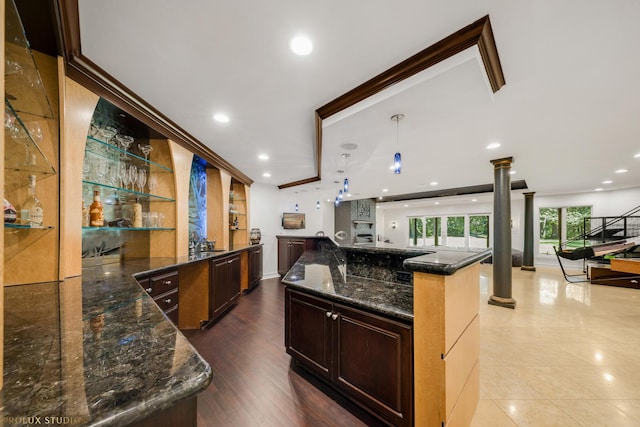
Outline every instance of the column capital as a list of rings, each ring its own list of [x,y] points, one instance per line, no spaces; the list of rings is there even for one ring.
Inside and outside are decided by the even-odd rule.
[[[510,167],[510,165],[514,162],[513,157],[504,157],[506,158],[495,159],[490,161],[494,166],[495,169]]]
[[[528,197],[534,197],[532,196],[536,193],[534,192],[526,192],[521,194],[523,194],[523,196]]]

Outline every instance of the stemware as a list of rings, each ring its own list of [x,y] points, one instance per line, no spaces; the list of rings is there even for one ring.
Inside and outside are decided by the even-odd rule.
[[[137,178],[137,182],[139,189],[140,192],[142,193],[147,180],[146,173],[147,172],[143,169],[141,167],[138,171]]]
[[[106,143],[110,143],[111,139],[117,134],[117,129],[112,126],[105,126],[101,128],[100,127],[99,132],[100,134],[103,138]]]
[[[136,166],[134,165],[130,165],[128,172],[129,178],[129,182],[131,182],[132,190],[135,190],[135,186],[137,181],[137,176],[138,172]]]
[[[148,157],[153,148],[151,145],[145,144],[138,144],[138,147],[144,155],[145,161],[148,161]]]
[[[116,134],[116,139],[121,148],[123,149],[125,156],[127,155],[127,151],[130,145],[134,142],[134,138],[131,136],[123,134]]]
[[[122,186],[126,189],[128,189],[128,186],[131,181],[129,170],[126,165],[122,164],[119,170],[119,176],[122,183]]]
[[[149,192],[153,194],[156,190],[158,187],[158,183],[157,176],[150,173],[148,181]]]

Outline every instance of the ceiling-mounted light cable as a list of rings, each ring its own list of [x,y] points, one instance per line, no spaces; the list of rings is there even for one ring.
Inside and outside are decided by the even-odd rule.
[[[343,192],[346,194],[349,190],[349,180],[347,176],[346,177],[347,171],[347,160],[350,156],[350,154],[348,153],[343,153],[342,156],[344,159],[344,165],[345,177],[343,183]]]
[[[399,121],[402,120],[406,115],[399,113],[391,116],[391,120],[394,120],[396,123],[396,133],[397,151],[394,155],[394,174],[401,174],[401,154],[399,150]]]

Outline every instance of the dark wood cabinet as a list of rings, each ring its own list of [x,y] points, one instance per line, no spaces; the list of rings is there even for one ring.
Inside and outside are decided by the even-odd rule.
[[[249,261],[248,276],[248,288],[249,290],[253,288],[259,284],[262,278],[263,272],[263,246],[257,246],[249,249],[248,252]]]
[[[241,283],[241,277],[240,254],[236,254],[219,258],[215,258],[210,261],[210,291],[209,320],[214,320],[223,314],[229,308],[236,303],[240,295]]]
[[[316,240],[311,238],[308,239],[304,238],[298,238],[278,236],[278,274],[283,277],[307,249],[314,249]]]
[[[412,325],[386,318],[378,315],[330,301],[326,299],[287,289],[285,315],[285,349],[302,366],[325,380],[336,389],[373,414],[388,423],[399,426],[411,426],[413,422],[413,372],[412,349]]]
[[[147,275],[135,277],[137,281],[154,300],[159,307],[175,325],[178,325],[178,311],[179,303],[178,299],[179,285],[179,275],[177,269],[172,269]]]

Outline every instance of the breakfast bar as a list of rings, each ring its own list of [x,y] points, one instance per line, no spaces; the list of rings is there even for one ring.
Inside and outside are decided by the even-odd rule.
[[[383,246],[339,246],[328,240],[316,249],[304,252],[282,281],[287,287],[285,314],[285,347],[298,365],[317,376],[385,423],[392,425],[464,425],[470,421],[479,398],[478,356],[479,352],[478,298],[479,280],[479,262],[491,255],[491,250],[475,251],[435,251],[391,248]]]

